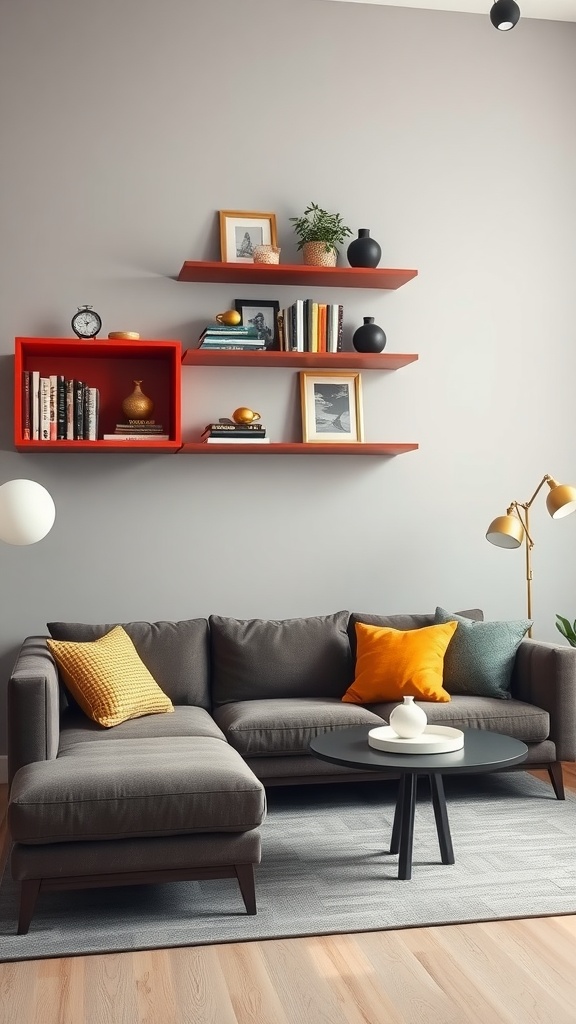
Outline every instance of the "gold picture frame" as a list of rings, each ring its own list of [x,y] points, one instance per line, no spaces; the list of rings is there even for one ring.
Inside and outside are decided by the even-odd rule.
[[[363,443],[364,436],[361,384],[361,373],[342,371],[322,373],[307,371],[300,371],[300,387],[303,441],[313,443]]]
[[[253,263],[252,250],[257,245],[277,245],[277,236],[276,217],[275,213],[221,210],[219,213],[221,258],[222,262],[237,263]]]

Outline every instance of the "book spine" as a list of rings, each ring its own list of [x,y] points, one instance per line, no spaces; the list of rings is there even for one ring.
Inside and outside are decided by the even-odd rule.
[[[40,375],[39,371],[31,371],[31,415],[32,431],[31,436],[34,441],[40,439]]]
[[[205,437],[203,443],[214,444],[232,444],[236,443],[257,444],[270,443],[269,438],[255,437],[244,438],[228,437],[223,438],[221,437]]]
[[[227,334],[231,336],[238,335],[247,335],[252,337],[256,337],[258,332],[256,327],[247,325],[229,325],[211,324],[205,328],[202,334],[210,333],[217,334]]]
[[[327,352],[326,337],[326,321],[327,307],[325,303],[321,303],[319,306],[319,325],[318,348],[318,352]]]
[[[284,309],[280,309],[277,315],[277,325],[279,344],[280,350],[283,351],[285,350],[284,323]]]
[[[229,424],[225,423],[211,423],[206,426],[205,431],[211,430],[217,433],[219,432],[228,433],[236,433],[241,431],[245,431],[258,433],[264,430],[264,426],[258,423],[245,423],[239,424],[233,423]]]
[[[311,320],[311,300],[307,298],[304,302],[304,312],[303,310],[304,324],[303,351],[306,352],[310,351]]]
[[[22,395],[22,435],[24,440],[30,440],[31,436],[31,372],[27,370],[23,370]]]
[[[85,440],[97,440],[97,388],[87,386],[84,390],[84,406],[83,435]]]
[[[40,422],[39,426],[40,432],[40,440],[46,441],[50,439],[50,377],[40,377]]]
[[[318,302],[312,302],[312,321],[311,344],[310,352],[318,352]]]
[[[84,382],[78,380],[74,380],[74,407],[73,411],[74,417],[74,440],[84,439],[84,390],[85,386]]]
[[[257,433],[248,431],[240,431],[228,434],[212,431],[203,432],[201,436],[203,439],[207,437],[218,437],[224,440],[239,438],[246,438],[250,439],[264,437],[266,436],[266,431],[262,430]]]
[[[219,343],[203,343],[199,346],[199,350],[238,351],[265,351],[265,344],[261,343],[257,345],[243,344],[228,344],[217,342]]]
[[[143,434],[103,434],[103,440],[124,441],[132,440],[136,441],[140,441],[144,440],[148,441],[153,440],[168,440],[170,439],[168,434],[160,434],[162,435],[154,434],[149,435]]]
[[[56,419],[56,425],[57,427],[56,436],[58,440],[66,440],[66,382],[63,375],[57,375]]]
[[[50,440],[57,440],[57,375],[50,375],[50,421],[49,434]]]
[[[337,330],[337,340],[336,351],[340,352],[343,348],[343,304],[338,305]]]
[[[74,440],[74,379],[65,379],[66,408],[66,440]]]

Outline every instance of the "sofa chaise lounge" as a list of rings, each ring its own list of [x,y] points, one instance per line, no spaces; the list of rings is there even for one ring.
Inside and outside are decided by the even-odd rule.
[[[18,932],[27,932],[41,889],[113,885],[205,877],[237,877],[248,913],[256,913],[253,867],[261,857],[260,827],[266,813],[265,786],[377,779],[387,774],[354,772],[310,756],[309,743],[319,732],[359,725],[382,725],[395,702],[360,705],[341,701],[354,679],[356,622],[408,631],[434,624],[434,614],[384,616],[343,611],[329,615],[287,620],[241,620],[216,616],[172,622],[135,622],[123,624],[145,666],[174,705],[174,713],[144,715],[107,729],[90,720],[72,701],[43,635],[26,638],[19,653],[8,686],[11,871],[21,890]],[[528,744],[528,758],[520,768],[546,767],[557,798],[564,798],[561,762],[576,760],[576,649],[525,639],[516,648],[510,698],[456,694],[449,702],[424,704],[430,723],[489,729],[513,736]],[[86,643],[105,636],[116,624],[48,623],[53,639]],[[483,620],[479,610],[460,612],[471,620]]]

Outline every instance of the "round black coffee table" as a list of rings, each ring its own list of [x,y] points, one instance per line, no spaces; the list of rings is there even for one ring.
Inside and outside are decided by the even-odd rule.
[[[347,767],[369,771],[380,771],[390,770],[400,775],[390,846],[390,852],[399,854],[398,879],[411,879],[415,805],[418,775],[429,775],[434,813],[442,863],[454,864],[454,856],[442,779],[442,775],[486,773],[524,762],[528,752],[526,744],[513,738],[486,730],[464,729],[464,746],[460,750],[443,754],[394,754],[372,748],[368,743],[368,733],[371,727],[359,726],[319,734],[310,742],[310,752],[323,760]]]

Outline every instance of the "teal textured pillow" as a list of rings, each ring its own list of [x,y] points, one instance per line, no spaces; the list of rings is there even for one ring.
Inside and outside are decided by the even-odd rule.
[[[509,699],[512,673],[517,648],[531,625],[530,620],[503,621],[474,621],[437,606],[435,614],[435,623],[440,624],[450,621],[456,621],[458,626],[448,646],[444,659],[443,686],[452,695],[470,695],[495,697]]]

